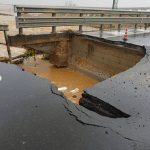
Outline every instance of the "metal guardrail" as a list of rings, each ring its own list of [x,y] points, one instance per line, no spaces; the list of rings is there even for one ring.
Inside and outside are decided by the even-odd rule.
[[[63,13],[78,14],[82,13],[87,14],[110,14],[115,15],[113,14],[120,15],[150,15],[150,12],[142,11],[127,11],[119,10],[103,9],[93,8],[77,7],[40,7],[34,6],[36,7],[28,6],[20,6],[14,5],[14,12],[19,13]]]
[[[78,8],[85,9],[83,8],[90,9],[108,9],[112,10],[112,7],[83,7],[79,6],[81,7],[75,6],[49,6],[49,8],[55,8],[53,7],[57,8],[55,7],[60,8]],[[146,10],[150,9],[150,7],[118,7],[117,10]],[[48,6],[47,5],[43,6],[45,5],[40,6],[36,5],[16,5],[16,7],[41,7],[45,8],[43,7],[47,8]]]
[[[8,31],[9,29],[8,30],[8,25],[4,24],[0,24],[0,31]]]
[[[120,31],[121,25],[122,24],[135,24],[135,29],[137,28],[137,24],[141,23],[145,24],[145,29],[146,29],[150,19],[149,16],[150,16],[150,12],[142,11],[122,11],[106,9],[91,8],[77,7],[45,7],[29,6],[25,6],[15,5],[14,7],[14,11],[17,12],[16,23],[17,28],[19,28],[19,34],[23,34],[23,32],[22,28],[39,27],[47,27],[52,26],[52,32],[55,33],[56,31],[56,26],[70,26],[79,25],[79,30],[81,33],[83,25],[101,25],[100,28],[101,32],[103,29],[103,24],[118,24],[118,31]],[[52,17],[21,17],[22,12],[23,13],[52,13]],[[56,17],[56,13],[78,14],[81,16],[79,17]],[[101,14],[102,17],[83,17],[83,14]],[[108,17],[104,17],[103,18],[104,14],[114,15],[119,15],[119,17],[111,17],[113,18]],[[122,17],[122,15],[136,15],[137,17]],[[145,15],[148,17],[139,17],[141,15]]]
[[[150,7],[121,7],[116,9],[121,10],[119,9],[123,10],[146,10],[150,9]]]
[[[7,32],[9,29],[8,30],[8,25],[6,24],[0,24],[0,31],[3,31],[4,33],[6,43],[7,49],[8,54],[10,63],[12,63],[11,53],[8,41]]]
[[[46,17],[42,18],[38,17],[34,18],[35,17],[18,17],[16,21],[17,25],[17,28],[22,28],[39,27],[57,26],[68,26],[85,25],[91,25],[108,24],[137,24],[146,23],[150,23],[150,18],[144,17],[121,17],[123,18],[117,17],[110,17],[112,18],[106,17],[71,17]]]

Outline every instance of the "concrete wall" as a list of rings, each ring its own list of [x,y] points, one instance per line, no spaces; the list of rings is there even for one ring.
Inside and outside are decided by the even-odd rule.
[[[67,66],[68,64],[68,54],[69,54],[68,50],[68,46],[70,41],[69,42],[69,37],[68,35],[63,33],[55,34],[43,33],[45,34],[32,34],[26,35],[28,34],[18,35],[8,35],[9,42],[10,46],[15,46],[20,47],[24,46],[26,48],[35,49],[33,50],[41,51],[50,55],[50,62],[53,64],[57,65],[58,67],[63,66]]]
[[[58,34],[43,33],[41,34],[33,34],[15,35],[8,35],[9,45],[12,46],[21,47],[23,46],[27,48],[32,48],[36,50],[42,51],[46,53],[50,53],[50,54],[59,52],[60,53],[67,53],[67,43],[69,39],[67,34],[62,33]]]
[[[143,51],[138,49],[126,47],[123,45],[118,45],[112,44],[95,39],[90,38],[85,36],[76,36],[72,37],[72,55],[69,63],[71,68],[75,68],[75,70],[80,69],[77,71],[79,71],[83,70],[82,73],[90,74],[90,73],[94,75],[97,80],[104,80],[112,76],[128,69],[132,67],[141,60],[141,58],[145,55]]]

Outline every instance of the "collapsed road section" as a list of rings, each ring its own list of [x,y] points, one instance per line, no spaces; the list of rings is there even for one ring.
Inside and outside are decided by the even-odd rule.
[[[150,47],[145,46],[146,52],[146,54],[144,58],[136,65],[132,68],[111,78],[99,83],[92,87],[86,88],[82,97],[80,100],[80,104],[88,108],[89,104],[93,106],[92,111],[98,110],[97,109],[98,105],[101,105],[102,101],[104,104],[109,104],[109,106],[115,107],[114,110],[117,108],[125,113],[130,115],[130,117],[126,119],[111,119],[110,116],[104,117],[97,116],[97,117],[93,116],[96,114],[92,113],[93,112],[87,114],[89,118],[90,117],[96,119],[95,123],[94,124],[98,126],[106,126],[114,130],[125,137],[127,137],[132,140],[139,141],[142,143],[143,147],[137,148],[138,149],[144,149],[148,150],[150,145],[148,144],[149,139],[150,123],[150,116],[149,118],[150,110],[150,99],[149,101],[150,93],[150,80],[149,61]],[[108,106],[105,111],[111,112],[109,111],[111,111]],[[91,121],[87,122],[85,118],[85,123],[91,124]],[[92,101],[95,97],[97,101]],[[82,117],[78,116],[80,117],[82,121]]]
[[[28,35],[30,39],[30,41],[26,35],[22,35],[19,39],[17,36],[9,36],[9,42],[15,44],[15,38],[18,39],[15,46],[20,44],[20,38],[23,46],[35,48],[45,47],[44,51],[49,51],[51,61],[53,60],[53,56],[64,54],[68,56],[67,62],[72,68],[76,66],[79,71],[83,71],[85,67],[82,65],[83,69],[79,68],[79,58],[82,57],[82,63],[87,63],[98,56],[100,57],[96,61],[97,65],[102,63],[107,67],[112,67],[113,70],[118,69],[118,73],[123,72],[106,80],[98,78],[100,81],[105,80],[92,87],[85,89],[79,105],[72,103],[66,99],[62,93],[57,90],[56,86],[52,85],[48,80],[37,77],[30,73],[24,72],[18,66],[2,64],[0,66],[2,71],[1,74],[2,78],[1,83],[2,89],[1,93],[2,97],[2,122],[1,127],[3,131],[1,135],[2,147],[6,147],[7,149],[16,148],[16,146],[26,149],[45,149],[49,148],[54,149],[103,149],[101,150],[107,149],[116,150],[125,149],[139,150],[144,149],[148,150],[150,148],[149,139],[150,122],[149,111],[149,76],[149,47],[144,47],[126,43],[110,41],[103,39],[80,35],[74,36],[65,34],[61,34],[57,35],[53,35],[53,38],[44,38],[47,40],[53,40],[53,42],[46,42],[39,36],[41,38],[30,38],[35,36]],[[55,37],[63,36],[66,35],[67,45],[64,41],[56,44]],[[57,45],[59,47],[63,43],[66,47],[59,48],[55,51],[53,44]],[[41,43],[39,39],[41,39],[45,42]],[[6,144],[7,139],[10,144]],[[9,90],[10,94],[5,93]],[[88,59],[87,62],[83,60]],[[69,139],[69,144],[67,144]]]
[[[56,86],[52,84],[46,79],[38,77],[31,73],[26,72],[21,68],[15,65],[0,63],[0,93],[1,97],[0,104],[1,107],[0,112],[0,119],[1,117],[0,125],[1,133],[0,138],[1,142],[0,145],[1,149],[33,149],[42,150],[51,149],[58,150],[62,149],[67,150],[86,149],[103,150],[107,149],[116,150],[139,150],[143,149],[147,150],[150,148],[149,141],[149,128],[150,124],[149,111],[149,78],[149,53],[150,49],[146,47],[147,53],[145,56],[137,65],[130,69],[96,85],[85,90],[85,92],[102,100],[112,106],[130,115],[128,118],[112,118],[100,115],[81,106],[70,102],[62,93],[58,91]]]
[[[22,149],[27,150],[32,149],[41,150],[61,150],[59,149],[68,150],[90,149],[99,150],[97,149],[106,150],[104,149],[118,150],[122,149],[127,150],[131,150],[136,149],[138,144],[136,141],[130,140],[124,137],[106,126],[99,127],[86,125],[85,120],[92,123],[89,123],[94,125],[95,122],[90,122],[94,119],[85,115],[91,111],[85,109],[85,111],[81,113],[82,106],[77,105],[72,103],[64,97],[62,93],[57,90],[56,86],[52,84],[46,79],[41,78],[34,75],[34,74],[23,71],[23,69],[15,65],[0,63],[0,74],[1,78],[0,83],[0,93],[1,97],[0,102],[1,109],[0,110],[0,131],[1,129],[0,140],[1,140],[0,145],[1,149]],[[73,109],[73,107],[77,107],[76,110],[76,114],[69,114]],[[77,118],[76,116],[87,117],[82,120]],[[75,117],[71,116],[74,115]]]
[[[8,37],[10,46],[20,47],[24,46],[24,47],[36,50],[37,51],[41,51],[49,54],[50,59],[50,63],[51,63],[59,67],[63,66],[67,66],[71,69],[77,71],[94,79],[98,81],[102,81],[107,79],[134,66],[145,56],[145,52],[142,46],[138,46],[121,42],[114,42],[100,38],[89,36],[77,34],[64,33],[60,33],[54,34],[45,33],[43,34],[39,34],[9,35]]]

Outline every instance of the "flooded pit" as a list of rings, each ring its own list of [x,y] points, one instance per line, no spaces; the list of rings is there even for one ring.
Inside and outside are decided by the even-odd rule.
[[[92,79],[80,73],[73,71],[70,69],[66,67],[59,68],[55,66],[47,61],[41,59],[42,57],[42,55],[38,55],[37,57],[36,55],[36,60],[35,62],[33,57],[31,57],[29,58],[24,60],[23,64],[19,64],[19,66],[24,68],[26,70],[24,71],[35,73],[37,76],[48,79],[51,83],[57,86],[57,88],[63,92],[66,97],[74,103],[79,104],[79,100],[81,97],[82,92],[83,94],[83,89],[87,87],[89,87],[94,85],[99,82],[97,81]]]
[[[48,79],[52,84],[56,85],[59,90],[59,87],[66,97],[74,103],[79,104],[79,100],[84,89],[92,86],[99,82],[103,81],[113,76],[129,69],[136,65],[144,56],[145,54],[143,47],[138,46],[132,44],[128,45],[125,43],[112,42],[108,40],[96,38],[91,37],[82,35],[75,35],[71,37],[65,33],[61,33],[56,35],[47,33],[39,34],[32,34],[28,35],[24,34],[21,38],[16,35],[12,35],[8,36],[10,46],[20,47],[23,46],[32,50],[33,49],[37,51],[41,51],[48,54],[51,62],[47,61],[41,60],[41,58],[37,56],[35,63],[33,57],[27,60],[21,65],[19,65],[29,72],[35,73],[40,77]],[[64,66],[64,62],[66,67],[59,68],[54,66]]]

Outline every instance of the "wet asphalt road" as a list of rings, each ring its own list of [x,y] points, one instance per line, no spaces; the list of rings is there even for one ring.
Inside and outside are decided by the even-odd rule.
[[[139,27],[137,30],[133,29],[128,29],[127,34],[128,32],[127,36],[128,35],[126,43],[131,43],[137,45],[143,46],[144,45],[150,46],[150,28],[146,29],[148,30],[143,29],[139,29]],[[125,29],[123,29],[119,32],[116,30],[104,30],[102,34],[101,35],[100,37],[100,31],[92,32],[84,32],[81,34],[89,35],[97,37],[99,37],[114,41],[121,41],[123,42],[124,35],[125,33]]]
[[[150,54],[150,46],[149,48],[150,43],[149,38],[150,40],[150,33],[143,33],[139,34],[132,34],[128,36],[127,44],[128,43],[130,43],[142,46],[146,44],[145,49],[146,50],[145,57],[141,59],[141,61],[131,68],[126,71],[119,74],[111,78],[99,83],[92,87],[86,88],[83,93],[90,95],[92,97],[96,97],[99,101],[100,102],[104,102],[111,105],[125,113],[131,116],[128,118],[116,119],[109,119],[111,118],[106,117],[100,124],[109,127],[122,135],[122,136],[127,137],[132,140],[139,141],[140,145],[141,146],[137,146],[137,149],[144,149],[149,150],[150,148],[149,142],[150,138],[149,134],[150,132],[150,116],[149,118],[150,102],[149,98],[150,96],[150,72],[149,68],[150,64],[149,60],[150,60],[149,56]],[[116,36],[118,37],[108,37],[105,39],[116,41],[122,41],[122,37],[120,36]],[[99,124],[98,122],[94,124],[97,125]]]
[[[150,110],[150,103],[149,99],[150,95],[150,83],[149,60],[150,48],[145,46],[146,52],[145,57],[134,67],[126,71],[86,89],[84,91],[90,95],[97,98],[102,101],[107,103],[131,116],[128,118],[112,118],[101,116],[78,105],[72,103],[64,97],[62,93],[57,90],[56,86],[52,84],[46,79],[38,77],[33,74],[23,71],[19,66],[0,63],[0,116],[0,128],[1,132],[0,137],[0,149],[8,149],[27,150],[31,149],[35,150],[50,150],[48,149],[57,150],[78,150],[82,149],[101,150],[150,150],[149,140],[150,142],[150,116],[149,118]],[[136,37],[131,36],[131,39],[136,39]],[[117,38],[109,37],[115,40]]]
[[[89,110],[85,109],[81,106],[72,103],[64,97],[62,93],[57,90],[56,86],[52,84],[46,79],[41,78],[34,75],[34,74],[23,71],[19,66],[11,65],[0,63],[0,90],[0,132],[1,130],[0,139],[0,149],[4,150],[14,150],[12,149],[21,150],[77,150],[83,149],[100,150],[98,149],[105,150],[132,150],[136,148],[136,142],[125,138],[121,135],[115,131],[108,127],[102,126],[97,127],[92,122],[94,118],[88,117]],[[100,117],[101,121],[102,121],[104,117]],[[86,122],[90,122],[90,125],[87,124]]]

